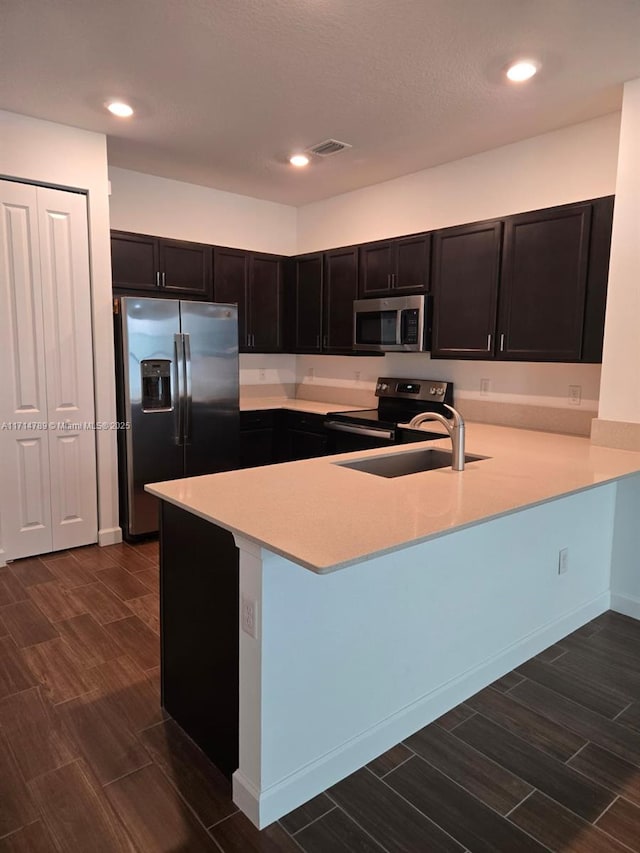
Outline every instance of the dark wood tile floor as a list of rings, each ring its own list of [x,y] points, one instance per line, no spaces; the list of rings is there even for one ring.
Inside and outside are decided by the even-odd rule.
[[[328,853],[380,851],[415,853],[513,853],[541,851],[600,853],[640,852],[640,622],[609,612],[572,634],[261,833],[232,805],[229,783],[159,707],[158,572],[157,543],[92,547],[16,562],[0,570],[0,851],[126,851],[176,853],[219,851],[226,853]]]

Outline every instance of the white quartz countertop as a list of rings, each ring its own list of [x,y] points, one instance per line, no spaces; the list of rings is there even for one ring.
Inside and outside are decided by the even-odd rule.
[[[240,411],[254,411],[274,409],[283,409],[314,414],[325,415],[330,412],[343,411],[363,410],[372,407],[358,406],[353,406],[343,403],[308,400],[296,398],[274,397],[240,397]]]
[[[390,479],[346,468],[333,463],[368,457],[410,452],[429,447],[451,448],[450,439],[446,439],[234,471],[149,485],[147,489],[153,494],[319,573],[328,572],[499,516],[640,472],[640,453],[595,446],[586,438],[467,422],[466,452],[491,458],[467,464],[463,473],[446,468]]]

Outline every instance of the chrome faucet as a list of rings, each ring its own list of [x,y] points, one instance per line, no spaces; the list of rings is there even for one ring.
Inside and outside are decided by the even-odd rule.
[[[452,441],[452,469],[456,471],[460,471],[464,470],[465,455],[465,426],[464,421],[460,413],[451,406],[443,404],[453,415],[452,423],[444,416],[436,412],[425,412],[417,415],[409,422],[408,426],[415,429],[425,422],[432,420],[438,421],[444,425]]]

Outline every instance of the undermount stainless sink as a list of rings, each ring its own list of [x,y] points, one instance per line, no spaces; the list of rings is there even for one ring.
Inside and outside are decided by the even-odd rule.
[[[433,448],[351,461],[334,463],[340,466],[387,478],[393,478],[452,466],[452,452]],[[465,462],[472,462],[484,460],[489,457],[465,454]]]

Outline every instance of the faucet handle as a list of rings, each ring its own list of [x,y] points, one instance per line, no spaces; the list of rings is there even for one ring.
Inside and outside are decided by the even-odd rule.
[[[443,404],[443,406],[452,413],[454,427],[464,426],[464,420],[461,414],[453,407],[447,404]]]

